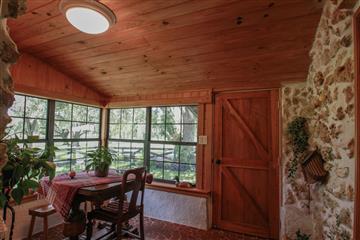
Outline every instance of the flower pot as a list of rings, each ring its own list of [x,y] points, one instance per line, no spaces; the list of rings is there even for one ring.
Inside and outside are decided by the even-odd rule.
[[[98,177],[105,177],[107,176],[109,171],[109,167],[107,167],[104,169],[95,168],[95,176]]]

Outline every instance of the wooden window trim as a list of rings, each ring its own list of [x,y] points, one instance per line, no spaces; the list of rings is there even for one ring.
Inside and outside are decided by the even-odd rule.
[[[198,197],[204,197],[206,198],[210,197],[210,191],[205,190],[196,188],[185,188],[177,187],[173,184],[164,183],[160,182],[155,182],[151,184],[146,184],[146,188],[148,189],[161,191],[173,193],[186,195]]]

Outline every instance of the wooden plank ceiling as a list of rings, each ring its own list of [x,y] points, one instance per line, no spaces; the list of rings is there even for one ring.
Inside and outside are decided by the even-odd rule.
[[[118,23],[107,32],[101,35],[88,35],[80,32],[71,26],[59,11],[59,0],[28,0],[28,12],[16,20],[9,21],[11,35],[21,51],[26,52],[50,64],[59,70],[91,87],[109,97],[115,96],[142,95],[170,91],[213,88],[222,89],[231,87],[272,86],[284,81],[302,81],[306,79],[309,63],[308,52],[311,46],[321,13],[322,7],[318,0],[107,0],[101,0],[117,14]]]

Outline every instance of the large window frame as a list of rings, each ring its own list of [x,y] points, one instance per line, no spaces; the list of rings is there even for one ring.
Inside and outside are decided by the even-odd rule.
[[[54,106],[49,107],[53,113],[52,116],[53,123],[49,124],[54,128],[50,131],[54,134],[51,137],[53,145],[59,148],[59,153],[61,150],[70,151],[66,154],[71,157],[65,160],[60,160],[58,155],[54,161],[54,162],[61,166],[61,164],[65,164],[68,162],[69,166],[69,170],[74,170],[76,171],[85,170],[87,159],[86,153],[89,151],[94,150],[101,145],[102,114],[102,110],[103,109],[87,105],[69,102],[61,101],[56,100],[56,101],[50,103]],[[87,124],[98,125],[98,137],[87,137],[88,132],[85,132],[86,136],[84,139],[81,135],[76,135],[73,130],[76,126],[76,124]],[[70,124],[69,138],[58,138],[55,133],[56,122],[63,122]],[[70,118],[66,119],[57,118],[56,109],[56,104],[63,104],[70,105],[71,111]],[[86,113],[85,120],[74,119],[74,106],[86,108]],[[99,109],[99,118],[97,122],[92,120],[89,121],[89,108],[94,108]],[[84,156],[81,158],[76,157],[78,150],[82,149],[83,151],[84,147],[76,147],[76,143],[80,146],[81,143],[86,144],[85,148],[85,152],[81,153]],[[70,145],[70,148],[61,149],[59,143],[66,143]],[[83,167],[78,167],[77,161],[82,161]],[[87,144],[94,143],[97,142],[97,144],[92,146]],[[73,137],[74,134],[76,137]]]
[[[68,159],[63,161],[69,161],[69,167],[66,171],[72,170],[72,163],[78,159],[73,159],[73,150],[72,145],[76,142],[84,142],[87,144],[89,142],[97,142],[96,147],[94,145],[91,150],[101,145],[102,127],[102,117],[103,109],[100,107],[83,104],[72,102],[67,102],[63,101],[44,98],[20,93],[15,93],[16,96],[24,97],[24,113],[20,116],[15,116],[10,113],[10,117],[14,120],[15,119],[22,119],[23,123],[22,132],[19,142],[22,143],[27,143],[31,147],[38,147],[40,145],[45,147],[46,144],[51,145],[56,145],[56,143],[65,142],[71,142],[71,152]],[[73,114],[73,106],[79,106],[86,107],[88,112],[90,108],[95,108],[99,110],[99,118],[98,122],[92,122],[88,121],[88,115],[85,122],[79,121],[73,121],[71,116],[71,129],[72,129],[72,122],[83,123],[98,124],[98,136],[95,138],[76,138],[60,139],[56,138],[54,132],[56,119],[55,114],[56,102],[60,103],[71,104],[71,115]],[[25,135],[25,119],[33,119],[46,120],[45,138],[32,138],[28,139]],[[47,102],[47,106],[46,117],[40,117],[42,118],[34,117],[26,117],[26,102],[28,98],[34,98],[48,101]],[[57,155],[56,158],[52,160],[56,163],[62,162],[57,160]],[[16,136],[9,135],[8,138],[13,138]],[[88,148],[86,144],[86,150]],[[64,170],[61,173],[65,172]]]
[[[187,165],[192,166],[195,177],[193,184],[197,184],[198,177],[198,173],[197,169],[198,165],[197,159],[198,151],[198,139],[199,117],[200,109],[199,105],[195,104],[188,105],[184,104],[180,105],[153,106],[141,107],[129,107],[109,108],[107,115],[107,123],[106,144],[110,149],[113,142],[121,143],[119,142],[139,143],[144,144],[144,153],[143,166],[150,170],[151,168],[150,163],[154,162],[151,158],[151,145],[158,145],[167,146],[171,145],[178,148],[179,154],[178,152],[179,162],[174,162],[162,160],[163,167],[162,168],[163,173],[161,178],[157,178],[155,175],[155,180],[159,182],[168,183],[174,183],[174,180],[164,179],[165,164],[169,164],[173,163],[178,165],[178,176],[180,176],[180,171],[181,165]],[[152,109],[157,108],[165,108],[165,120],[162,124],[166,127],[168,124],[166,121],[167,108],[179,108],[180,106],[181,110],[185,107],[196,107],[197,113],[196,122],[192,123],[175,123],[176,125],[180,125],[180,139],[178,140],[169,141],[165,139],[164,140],[152,139],[152,125],[159,125],[159,123],[153,123],[152,118]],[[139,139],[113,138],[111,137],[110,132],[111,126],[114,122],[111,122],[111,110],[134,109],[140,109],[138,108],[146,109],[145,134],[145,138],[140,140]],[[180,151],[181,147],[194,147],[194,162],[186,164],[180,161]],[[193,125],[197,127],[195,131],[196,137],[193,142],[189,141],[183,141],[181,135],[182,137],[182,127],[185,125]],[[181,113],[181,120],[183,117],[182,112]]]

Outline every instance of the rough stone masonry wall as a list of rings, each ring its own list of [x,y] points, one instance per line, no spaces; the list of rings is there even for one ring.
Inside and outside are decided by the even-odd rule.
[[[7,113],[8,108],[12,106],[14,99],[14,93],[12,85],[12,81],[11,76],[9,70],[10,65],[16,62],[16,61],[19,56],[15,43],[11,39],[9,35],[6,22],[6,18],[15,18],[19,15],[24,13],[26,8],[25,4],[25,0],[0,0],[0,68],[0,141],[3,139],[6,126],[11,120]],[[0,170],[4,166],[7,160],[6,151],[6,145],[0,142]]]
[[[354,1],[344,9],[340,6],[342,0],[326,0],[310,55],[312,60],[306,83],[283,86],[282,90],[283,148],[283,177],[282,234],[285,239],[295,239],[295,232],[300,229],[304,233],[311,234],[311,239],[343,240],[352,239],[354,204],[355,166],[354,149],[355,126],[354,79],[354,59],[352,19],[353,11],[360,5],[358,1]],[[289,122],[297,116],[307,117],[309,125],[310,146],[319,148],[326,162],[325,167],[330,171],[329,180],[325,185],[319,183],[307,185],[299,167],[294,181],[288,180],[289,163],[293,156],[289,140],[286,134],[286,129]]]

